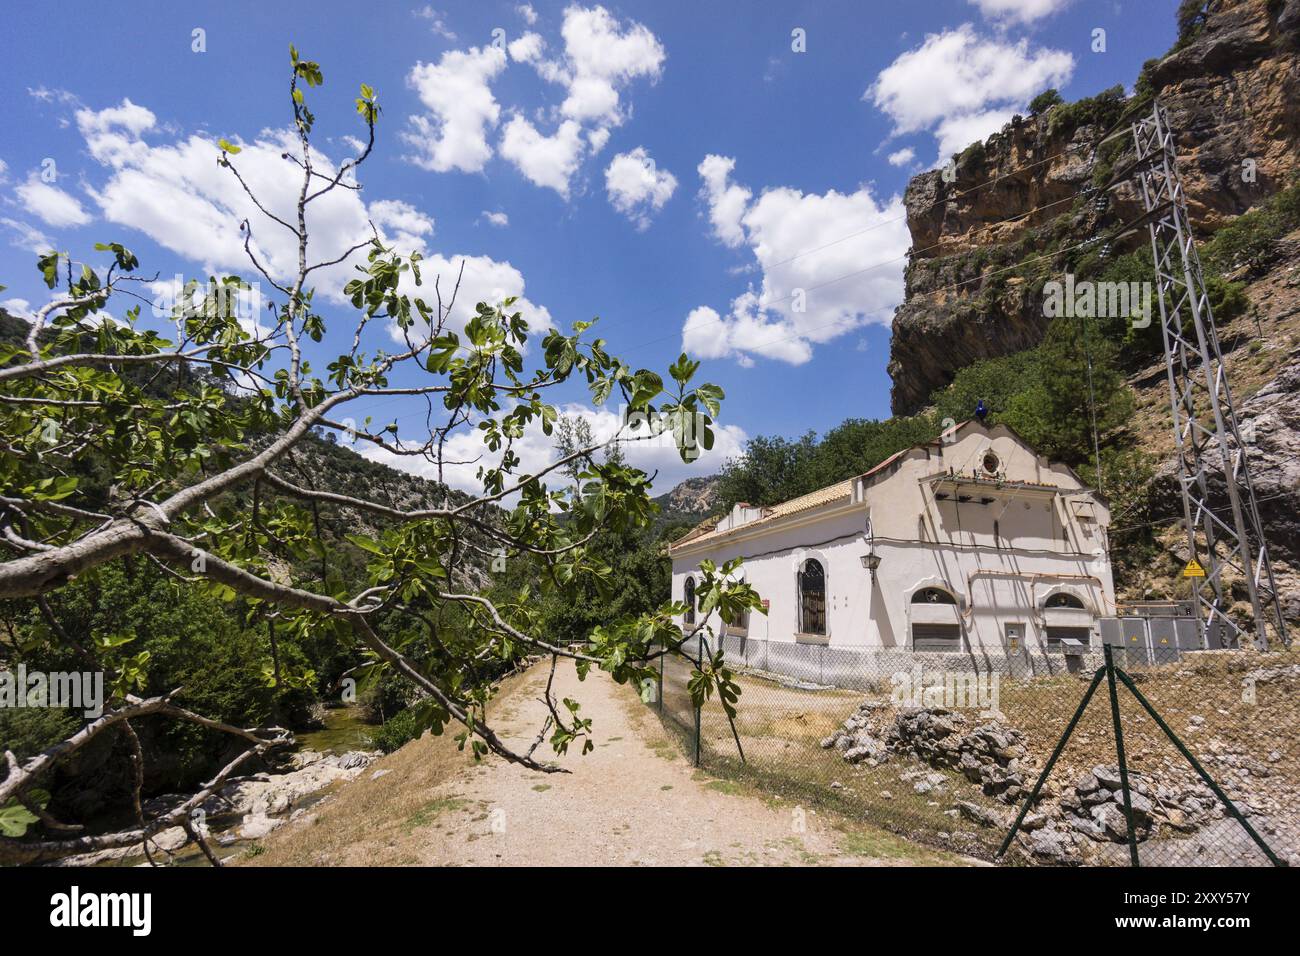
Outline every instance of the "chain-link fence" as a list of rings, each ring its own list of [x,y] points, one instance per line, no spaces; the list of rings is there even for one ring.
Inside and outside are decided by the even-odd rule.
[[[1276,860],[1300,865],[1300,755],[1295,732],[1300,715],[1300,653],[1245,650],[1116,654],[1115,695],[1130,794],[1126,811],[1112,700],[1102,647],[1068,655],[971,656],[859,650],[789,643],[739,642],[728,637],[723,649],[742,691],[733,723],[715,696],[697,711],[689,693],[690,664],[668,658],[650,703],[693,760],[712,773],[750,780],[770,793],[832,809],[921,842],[982,859],[1029,865],[1130,865],[1129,816],[1142,865],[1269,865]],[[1095,691],[1005,854],[998,851],[1099,671]],[[1154,720],[1137,695],[1146,700],[1168,729]]]

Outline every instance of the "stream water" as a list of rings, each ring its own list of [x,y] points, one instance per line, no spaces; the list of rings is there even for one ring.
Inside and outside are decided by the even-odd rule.
[[[297,733],[298,751],[315,751],[328,754],[339,755],[350,751],[372,749],[371,736],[375,727],[364,722],[359,708],[354,705],[326,710],[321,729]]]

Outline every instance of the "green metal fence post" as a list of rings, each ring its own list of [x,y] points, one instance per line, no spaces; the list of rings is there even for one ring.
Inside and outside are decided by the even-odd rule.
[[[659,660],[658,691],[658,708],[661,715],[663,711],[663,694],[664,672],[664,659],[666,654],[661,653]]]
[[[1096,671],[1089,687],[1082,699],[1030,793],[1024,802],[1018,815],[996,855],[999,858],[1004,855],[1020,828],[1025,817],[1036,800],[1041,789],[1065,747],[1073,731],[1098,687],[1106,669],[1102,667]]]
[[[698,768],[701,762],[701,738],[702,734],[701,715],[701,705],[696,705],[695,710],[695,760],[694,765]],[[703,639],[697,636],[697,668],[702,670],[703,654]]]
[[[1103,645],[1115,740],[1123,798],[1123,804],[1131,862],[1134,867],[1140,866],[1137,845],[1137,837],[1132,810],[1131,795],[1128,777],[1116,683],[1116,670],[1114,666],[1112,648],[1110,644]]]

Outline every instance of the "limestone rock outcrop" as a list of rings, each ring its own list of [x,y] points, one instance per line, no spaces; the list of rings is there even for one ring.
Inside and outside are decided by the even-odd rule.
[[[1017,118],[983,143],[974,144],[955,159],[955,180],[946,183],[940,169],[913,178],[904,195],[913,244],[906,272],[906,299],[894,316],[889,370],[893,379],[892,408],[897,415],[915,412],[961,368],[978,360],[1009,354],[1038,344],[1048,323],[1042,312],[1041,283],[1059,252],[1134,217],[1141,205],[1132,186],[1112,190],[1104,203],[1086,190],[1123,169],[1134,153],[1123,134],[1106,148],[1096,149],[1099,138],[1138,101],[1104,94],[1083,103],[1057,106],[1036,117]],[[1197,34],[1145,68],[1136,93],[1142,102],[1158,95],[1177,134],[1180,169],[1194,226],[1207,234],[1285,186],[1300,166],[1300,0],[1222,0]],[[1146,238],[1132,233],[1120,250]],[[1253,176],[1242,176],[1249,161]]]

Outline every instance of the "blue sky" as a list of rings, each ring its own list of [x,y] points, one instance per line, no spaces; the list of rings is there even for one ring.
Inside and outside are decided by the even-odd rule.
[[[326,1],[304,5],[134,3],[129,16],[104,16],[101,4],[67,4],[60,18],[31,3],[7,10],[0,104],[0,300],[21,314],[48,298],[33,265],[35,249],[53,246],[89,258],[94,241],[121,240],[163,277],[244,271],[232,241],[239,203],[215,165],[218,136],[246,144],[242,160],[272,189],[288,174],[276,151],[289,120],[285,92],[289,43],[322,65],[326,83],[309,94],[318,119],[316,145],[333,162],[344,160],[360,127],[351,104],[360,82],[376,87],[383,110],[375,155],[363,168],[364,192],[317,223],[320,248],[355,242],[368,213],[391,239],[417,247],[448,270],[468,256],[471,292],[521,294],[532,315],[561,326],[600,315],[599,331],[632,365],[664,370],[683,347],[705,360],[700,375],[727,390],[718,455],[734,452],[748,435],[824,431],[846,418],[889,415],[888,323],[902,291],[902,257],[909,245],[900,202],[908,177],[994,129],[1043,87],[1055,84],[1071,100],[1135,78],[1142,63],[1173,43],[1175,0],[937,0],[933,2],[722,3],[711,0],[645,3],[346,3]],[[320,290],[337,351],[350,331],[350,308]],[[374,412],[412,434],[423,416],[397,402]],[[663,469],[663,486],[691,472],[648,450],[638,463]],[[1092,52],[1096,28],[1105,29],[1105,52]],[[574,388],[556,398],[577,404],[584,396]],[[716,455],[693,470],[716,470]],[[546,456],[539,438],[529,454]]]

